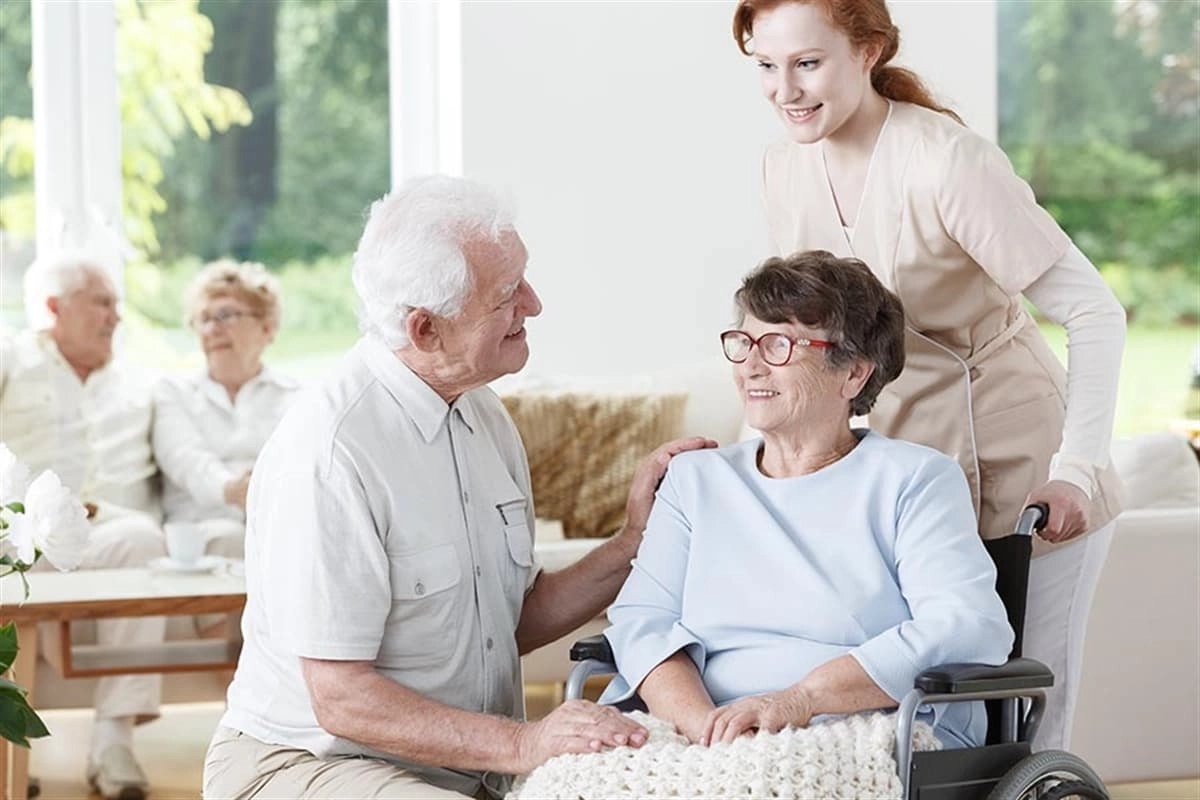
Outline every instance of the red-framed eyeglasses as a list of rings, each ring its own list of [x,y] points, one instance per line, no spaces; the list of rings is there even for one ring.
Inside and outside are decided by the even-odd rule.
[[[804,338],[795,338],[779,332],[768,332],[756,338],[744,331],[735,329],[722,332],[720,336],[724,356],[732,363],[743,363],[749,356],[751,350],[756,344],[759,348],[760,354],[765,363],[774,366],[785,366],[791,358],[795,347],[829,348],[835,346],[833,342],[823,340]]]

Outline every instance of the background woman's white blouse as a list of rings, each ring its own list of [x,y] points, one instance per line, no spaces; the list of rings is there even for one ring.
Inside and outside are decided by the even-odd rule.
[[[165,378],[156,386],[153,437],[154,456],[164,476],[163,507],[167,521],[194,522],[215,519],[245,520],[243,510],[224,501],[224,485],[251,469],[259,452],[300,387],[296,380],[264,367],[262,371],[238,390],[235,402],[231,402],[225,388],[202,371],[185,376]]]

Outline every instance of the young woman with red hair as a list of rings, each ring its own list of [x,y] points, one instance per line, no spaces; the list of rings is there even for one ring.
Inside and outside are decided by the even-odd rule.
[[[917,75],[890,63],[899,49],[899,33],[883,0],[741,0],[734,15],[733,34],[739,48],[758,62],[764,94],[784,123],[787,138],[767,149],[763,163],[764,199],[773,248],[778,255],[815,248],[863,260],[905,304],[907,364],[902,376],[883,391],[870,415],[873,430],[939,448],[959,461],[972,489],[980,533],[985,539],[1006,535],[1026,502],[1047,502],[1052,510],[1031,570],[1025,653],[1051,665],[1058,678],[1037,743],[1044,749],[1067,746],[1088,610],[1111,537],[1119,489],[1108,456],[1125,328],[1123,310],[1094,268],[1034,197],[1000,149],[966,127],[955,113],[937,103]],[[1022,305],[1022,295],[1068,332],[1070,369],[1064,371]]]

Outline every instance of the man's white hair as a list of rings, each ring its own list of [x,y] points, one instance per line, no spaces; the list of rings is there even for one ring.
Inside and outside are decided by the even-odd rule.
[[[414,308],[423,308],[439,316],[453,317],[461,312],[471,287],[471,277],[463,246],[480,241],[498,242],[505,231],[513,228],[511,208],[497,193],[477,182],[462,178],[437,175],[413,179],[373,203],[353,260],[352,279],[360,301],[359,318],[362,331],[383,341],[392,350],[409,344],[405,328],[406,318]]]
[[[47,300],[52,297],[65,298],[84,287],[90,275],[97,275],[115,284],[103,260],[92,254],[78,250],[61,250],[38,257],[25,272],[23,280],[25,311],[28,322],[33,331],[46,330],[54,326],[55,317],[47,307]]]

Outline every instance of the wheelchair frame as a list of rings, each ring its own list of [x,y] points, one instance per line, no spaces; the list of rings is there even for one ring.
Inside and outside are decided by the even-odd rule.
[[[895,755],[904,800],[1057,800],[1068,797],[1108,800],[1107,790],[1098,775],[1079,758],[1061,751],[1032,752],[1031,744],[1045,711],[1045,689],[1053,685],[1053,673],[1041,662],[1021,657],[1028,575],[1033,533],[1043,527],[1049,510],[1044,504],[1032,504],[1021,513],[1013,535],[984,542],[997,567],[997,587],[1016,637],[1010,659],[1004,665],[952,664],[936,666],[921,673],[897,709]],[[987,744],[973,748],[912,752],[912,729],[921,706],[932,703],[986,701],[989,724]],[[569,700],[582,697],[584,684],[591,675],[616,673],[609,642],[601,635],[575,642],[571,650],[570,659],[577,662],[566,682],[565,695]],[[1029,709],[1022,713],[1022,700],[1029,700]]]

